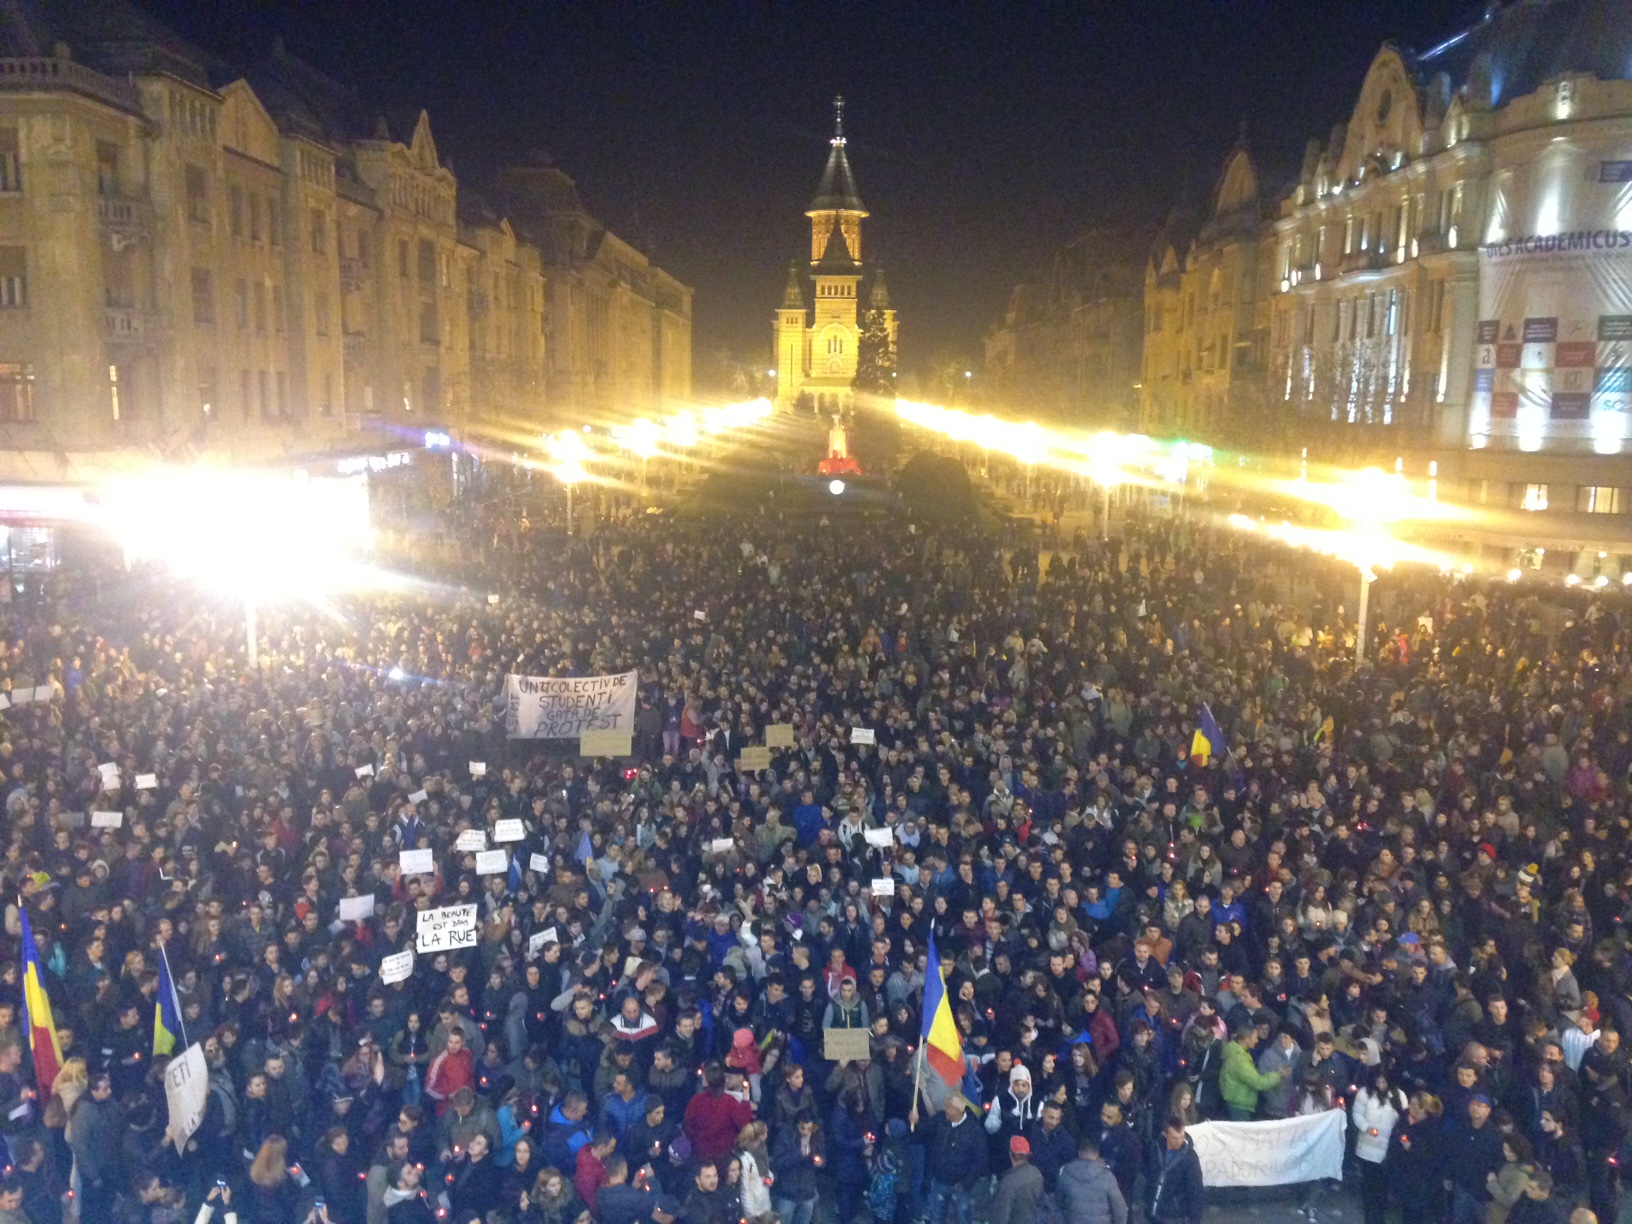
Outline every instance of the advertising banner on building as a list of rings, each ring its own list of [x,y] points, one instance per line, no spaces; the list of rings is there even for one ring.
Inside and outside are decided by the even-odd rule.
[[[1341,1179],[1343,1168],[1346,1116],[1342,1109],[1333,1109],[1317,1114],[1263,1122],[1207,1122],[1186,1128],[1199,1157],[1204,1185],[1209,1188],[1287,1185],[1323,1179]]]
[[[506,677],[507,737],[525,739],[580,738],[585,731],[632,730],[637,694],[637,673],[632,671],[619,674],[588,677],[544,678],[511,674]]]
[[[1632,433],[1632,229],[1597,229],[1514,237],[1480,247],[1480,293],[1469,416],[1470,444],[1541,450],[1554,440],[1573,450],[1586,442],[1598,453],[1619,453]]]

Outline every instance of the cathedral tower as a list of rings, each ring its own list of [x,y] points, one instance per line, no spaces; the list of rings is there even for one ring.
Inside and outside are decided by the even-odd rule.
[[[817,192],[806,214],[812,224],[808,276],[813,292],[813,305],[807,305],[806,278],[794,264],[774,326],[778,381],[777,406],[787,410],[803,400],[816,410],[835,411],[849,406],[861,339],[860,284],[863,276],[861,222],[869,215],[856,187],[847,156],[842,97],[834,99],[835,124],[828,158]]]

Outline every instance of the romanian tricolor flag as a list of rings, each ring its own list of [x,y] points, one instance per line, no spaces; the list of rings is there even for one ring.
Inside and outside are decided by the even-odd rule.
[[[1208,765],[1212,757],[1220,754],[1225,746],[1224,737],[1208,706],[1204,704],[1201,708],[1197,726],[1194,732],[1190,754],[1193,762],[1202,766]]]
[[[930,936],[921,1025],[921,1035],[926,1061],[949,1085],[956,1086],[961,1083],[965,1072],[961,1035],[952,1014],[933,932]]]
[[[26,910],[19,904],[22,941],[24,1021],[27,1028],[38,1088],[42,1096],[49,1094],[63,1063],[49,998],[44,986],[38,950]]]
[[[160,952],[159,977],[154,1021],[153,1052],[155,1056],[170,1055],[174,1049],[178,1035],[182,1032],[178,999],[168,963],[161,944]]]

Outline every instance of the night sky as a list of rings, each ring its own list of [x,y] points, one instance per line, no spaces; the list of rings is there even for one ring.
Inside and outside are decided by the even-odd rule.
[[[1370,61],[1385,38],[1422,50],[1477,18],[1482,6],[1465,0],[1406,0],[1077,4],[681,4],[421,3],[414,0],[144,0],[147,8],[187,37],[234,62],[253,60],[280,34],[289,49],[388,110],[426,106],[440,150],[462,182],[478,187],[497,165],[542,148],[573,177],[594,214],[696,288],[695,338],[700,379],[710,352],[726,347],[745,360],[770,349],[769,328],[790,259],[803,255],[809,227],[803,215],[826,157],[832,94],[844,93],[851,162],[869,210],[864,254],[883,261],[901,319],[901,360],[908,371],[978,360],[981,334],[1000,316],[1011,285],[1037,271],[1052,250],[1091,223],[1154,229],[1185,185],[1202,201],[1244,119],[1268,184],[1280,187],[1297,171],[1305,141],[1345,119]]]

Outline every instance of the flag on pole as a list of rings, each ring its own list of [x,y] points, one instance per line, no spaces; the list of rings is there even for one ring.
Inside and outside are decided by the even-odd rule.
[[[49,1093],[63,1063],[49,998],[44,986],[38,950],[26,910],[19,903],[23,968],[23,998],[25,1018],[38,1088],[42,1095]]]
[[[160,952],[159,977],[154,1019],[153,1052],[154,1056],[169,1055],[174,1051],[177,1039],[183,1032],[180,1015],[179,1002],[166,955],[161,944]]]
[[[1193,763],[1203,766],[1208,765],[1212,757],[1222,754],[1225,746],[1225,739],[1208,706],[1204,704],[1201,708],[1196,729],[1194,731],[1190,753]]]
[[[933,932],[929,936],[928,966],[926,972],[921,1027],[921,1036],[926,1062],[950,1085],[955,1087],[961,1083],[965,1072],[961,1035],[952,1014]]]

